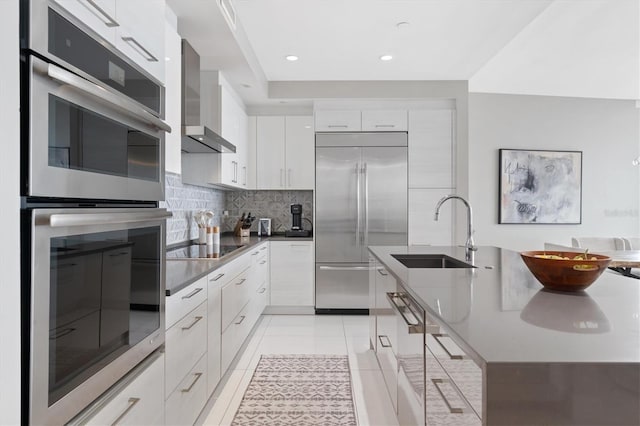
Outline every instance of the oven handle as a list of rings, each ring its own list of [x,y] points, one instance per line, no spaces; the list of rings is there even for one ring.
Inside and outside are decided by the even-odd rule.
[[[143,222],[153,220],[165,219],[172,216],[172,213],[162,209],[158,212],[156,208],[152,212],[129,212],[93,213],[75,214],[71,213],[57,214],[53,214],[43,218],[45,223],[36,223],[36,225],[47,225],[51,227],[62,227],[115,224],[138,222]]]
[[[132,115],[138,119],[159,129],[167,132],[171,132],[171,127],[162,120],[154,116],[131,101],[112,93],[97,85],[88,81],[53,64],[47,64],[47,74],[50,78],[71,86],[83,92],[91,95],[123,111]]]

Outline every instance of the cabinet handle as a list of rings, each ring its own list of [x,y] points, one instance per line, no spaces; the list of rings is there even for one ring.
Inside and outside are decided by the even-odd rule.
[[[261,250],[266,250],[267,248],[267,246],[264,246],[259,249]]]
[[[393,128],[396,126],[392,124],[376,124],[375,127],[378,128]]]
[[[388,276],[388,272],[387,274],[386,270],[382,269],[378,269],[378,273],[383,276]]]
[[[70,334],[76,330],[76,328],[67,328],[54,335],[49,337],[49,340],[55,340]]]
[[[381,346],[385,348],[392,347],[392,346],[389,339],[388,340],[388,336],[384,335],[380,335],[378,336]],[[382,340],[382,338],[385,338],[387,343],[386,345]]]
[[[263,294],[266,290],[267,289],[263,287],[259,293],[259,294]]]
[[[348,125],[329,125],[326,127],[331,128],[348,128]]]
[[[282,167],[280,170],[280,186],[283,187],[284,187],[284,182],[283,184],[284,178],[284,170]]]
[[[192,291],[192,292],[187,295],[183,296],[182,299],[188,299],[192,297],[196,294],[203,290],[203,288],[197,288]]]
[[[448,335],[446,334],[430,334],[432,335],[434,339],[439,345],[447,354],[451,360],[460,360],[464,359],[464,356],[451,354],[449,350],[446,347],[440,340],[439,338],[444,337],[448,337]]]
[[[238,286],[243,284],[246,280],[246,278],[241,279],[238,283],[234,284]]]
[[[133,37],[128,36],[126,37],[121,37],[123,41],[127,43],[142,55],[147,61],[152,62],[158,62],[158,59],[146,49]]]
[[[181,392],[186,393],[190,392],[191,390],[201,377],[203,373],[196,373],[194,374],[195,378],[188,388],[182,389],[181,388]]]
[[[225,274],[223,273],[218,274],[215,278],[210,279],[210,283],[212,281],[216,281],[223,277]]]
[[[398,305],[395,300],[399,299],[403,300],[400,293],[386,293],[387,298],[390,303],[395,311],[398,312],[406,324],[408,328],[408,334],[420,334],[424,333],[424,325],[419,319],[414,317],[415,322],[411,322],[406,315],[403,308]],[[403,302],[406,309],[410,311],[410,308]]]
[[[190,329],[204,317],[200,316],[196,316],[195,319],[190,325],[186,327],[182,327],[182,330],[188,330]]]
[[[450,380],[440,379],[432,379],[431,380],[443,400],[452,414],[462,414],[469,410],[467,410],[464,408],[453,407],[449,402],[439,385],[446,382],[450,384],[452,388],[458,395],[461,401],[467,405],[467,409],[469,407],[466,402],[466,400],[458,389]]]
[[[233,324],[238,325],[239,325],[244,321],[245,317],[246,316],[242,316],[239,318],[241,318],[239,322]]]
[[[259,263],[262,265],[264,265],[266,262],[266,260],[264,260]]]
[[[127,252],[122,252],[115,254],[109,254],[110,257],[117,257],[129,254],[128,250]]]
[[[257,251],[253,253],[250,255],[255,256],[259,254],[259,251]]]
[[[61,269],[74,267],[79,265],[76,263],[71,263],[67,264],[52,265],[51,268],[52,269]]]
[[[108,27],[117,27],[119,26],[118,22],[103,9],[93,0],[86,0],[86,3],[98,12],[101,16],[105,18],[102,22]]]
[[[245,166],[243,166],[244,176],[244,180],[243,185],[246,186],[247,184],[247,167]]]
[[[128,399],[128,405],[126,409],[117,417],[111,425],[114,426],[118,424],[133,408],[140,400],[140,398],[137,398],[133,397]]]
[[[292,169],[288,169],[288,184],[286,184],[290,187],[292,184],[291,177]]]

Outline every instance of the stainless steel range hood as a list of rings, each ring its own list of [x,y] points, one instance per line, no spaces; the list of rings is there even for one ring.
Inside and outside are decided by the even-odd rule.
[[[187,40],[182,39],[182,94],[183,98],[182,107],[182,151],[190,153],[236,153],[236,146],[219,135],[219,111],[213,111],[212,120],[218,123],[212,128],[205,126],[201,116],[200,81],[200,57]],[[211,104],[220,107],[219,93],[215,92],[204,95],[216,97]]]

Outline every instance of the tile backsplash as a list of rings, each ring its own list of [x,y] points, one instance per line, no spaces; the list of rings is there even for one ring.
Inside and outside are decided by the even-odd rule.
[[[165,195],[166,201],[160,203],[160,207],[165,207],[174,214],[167,221],[167,245],[178,243],[197,238],[198,234],[197,225],[193,219],[194,212],[201,210],[210,210],[214,211],[213,226],[222,226],[222,215],[225,208],[225,191],[216,189],[183,184],[181,179],[181,175],[167,172],[165,179]]]
[[[237,221],[243,213],[250,213],[257,218],[251,228],[252,233],[257,231],[258,218],[272,218],[272,232],[282,232],[291,228],[292,220],[290,209],[290,204],[298,203],[302,205],[303,229],[310,229],[311,225],[304,218],[308,219],[313,223],[313,191],[309,190],[303,191],[282,191],[276,190],[260,191],[249,190],[226,193],[225,206],[229,213],[228,217],[224,218],[222,231],[232,231]]]
[[[160,201],[160,207],[166,208],[174,215],[167,220],[167,239],[166,244],[170,245],[194,239],[198,237],[198,229],[192,215],[199,210],[210,210],[214,211],[213,226],[220,226],[222,232],[231,232],[242,213],[250,213],[257,218],[272,218],[272,232],[283,232],[291,227],[291,221],[290,204],[297,203],[302,204],[303,213],[302,217],[313,221],[313,191],[258,191],[254,190],[240,191],[225,191],[217,189],[195,186],[182,183],[181,175],[167,172],[165,176],[165,195],[166,201]],[[309,229],[311,225],[303,218],[303,225],[305,229]],[[257,219],[252,225],[251,232],[257,231]],[[229,217],[222,217],[225,210],[229,212]]]

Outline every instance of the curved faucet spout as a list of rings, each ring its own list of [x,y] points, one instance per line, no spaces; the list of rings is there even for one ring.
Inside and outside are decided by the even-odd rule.
[[[439,211],[443,203],[450,199],[455,199],[460,200],[464,204],[467,209],[467,237],[465,246],[467,250],[472,251],[478,250],[474,243],[473,234],[474,233],[473,228],[472,210],[471,206],[466,199],[460,196],[454,195],[447,195],[438,201],[435,211],[434,220],[438,222],[439,215]]]

